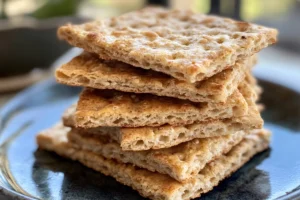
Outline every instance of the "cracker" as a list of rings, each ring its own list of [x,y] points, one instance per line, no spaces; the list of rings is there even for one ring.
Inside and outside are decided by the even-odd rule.
[[[209,162],[227,152],[242,140],[246,134],[246,132],[242,131],[232,134],[224,136],[197,139],[165,149],[142,151],[123,151],[118,143],[113,141],[108,136],[94,135],[96,134],[91,135],[85,134],[75,129],[68,132],[68,138],[70,142],[79,148],[99,154],[109,159],[115,159],[120,162],[125,163],[130,163],[136,166],[168,175],[179,181],[187,180],[196,174]],[[63,128],[63,126],[58,126],[49,130],[49,132],[59,130]]]
[[[168,74],[178,79],[193,83],[204,79],[222,71],[230,66],[234,65],[238,59],[244,59],[250,56],[271,44],[275,43],[277,39],[277,30],[245,22],[236,21],[226,18],[201,14],[196,14],[190,11],[181,10],[169,10],[161,8],[146,8],[141,10],[128,13],[120,16],[79,25],[68,24],[59,28],[58,33],[59,38],[64,39],[72,45],[85,49],[86,51],[98,54],[101,58],[111,60],[118,60],[139,67],[146,69],[150,69]]]
[[[252,129],[260,129],[263,125],[263,121],[256,105],[255,106],[256,95],[252,88],[248,83],[244,83],[244,86],[240,88],[241,92],[244,94],[249,105],[248,115],[230,119],[209,121],[182,126],[175,126],[167,125],[156,127],[138,127],[134,128],[114,127],[102,127],[87,129],[82,129],[78,128],[77,131],[83,134],[98,135],[107,136],[111,138],[111,140],[115,141],[120,144],[122,150],[129,150],[138,151],[142,150],[166,148],[197,138],[203,138],[233,134],[238,131],[244,130],[245,131]],[[73,105],[64,113],[63,118],[64,125],[71,127],[75,127],[74,115],[76,106]]]
[[[207,164],[201,171],[190,179],[182,183],[177,181],[166,175],[156,173],[143,169],[141,169],[130,164],[120,163],[112,159],[107,159],[98,154],[75,148],[70,143],[67,138],[67,134],[63,134],[61,131],[53,132],[44,131],[37,136],[37,141],[39,148],[55,152],[60,155],[80,162],[86,166],[102,173],[113,177],[122,184],[127,185],[138,191],[143,196],[152,199],[166,199],[164,200],[189,199],[199,197],[200,195],[209,191],[221,181],[229,176],[247,162],[255,154],[264,150],[268,147],[270,134],[263,130],[259,130],[259,131],[248,136],[228,153]]]
[[[184,125],[215,119],[222,119],[246,115],[248,108],[246,101],[237,89],[230,97],[229,97],[225,103],[221,102],[217,103],[198,102],[198,103],[188,101],[169,97],[162,97],[149,94],[143,94],[127,93],[114,90],[98,90],[89,88],[85,88],[80,95],[77,105],[75,116],[76,126],[83,128],[91,128],[103,126],[131,127],[154,126],[160,126],[165,124],[174,125]]]
[[[172,77],[156,71],[133,67],[125,63],[116,61],[106,61],[99,59],[93,54],[91,54],[86,52],[74,58],[69,62],[63,65],[57,69],[55,74],[57,82],[72,86],[80,86],[101,89],[113,89],[126,92],[141,93],[149,93],[161,96],[167,96],[182,99],[186,99],[195,102],[225,102],[228,97],[234,92],[239,84],[244,80],[245,74],[256,62],[256,56],[253,56],[237,63],[233,66],[213,76],[206,80],[198,82],[192,84],[187,82],[176,79]]]

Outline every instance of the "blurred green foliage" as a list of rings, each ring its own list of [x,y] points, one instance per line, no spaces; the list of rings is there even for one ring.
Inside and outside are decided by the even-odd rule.
[[[1,0],[1,8],[0,15],[0,19],[3,18],[1,19],[6,18],[7,18],[7,16],[5,10],[5,5],[7,0]]]
[[[82,0],[47,0],[43,5],[28,15],[38,19],[42,19],[54,17],[64,16],[68,16],[76,14],[77,11]],[[1,0],[1,9],[0,18],[7,18],[6,11],[5,12],[6,4],[10,1],[8,0]]]
[[[53,17],[62,16],[67,16],[76,14],[77,11],[81,0],[49,0],[41,7],[32,13],[30,15],[36,18],[41,19]]]

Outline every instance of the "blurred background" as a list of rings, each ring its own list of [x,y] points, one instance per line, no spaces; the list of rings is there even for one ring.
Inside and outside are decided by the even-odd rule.
[[[56,36],[56,31],[57,27],[68,22],[75,23],[80,23],[92,19],[100,19],[117,15],[144,7],[150,4],[154,4],[172,8],[191,9],[196,12],[209,13],[257,23],[279,29],[279,43],[271,48],[268,48],[261,53],[260,66],[256,68],[255,75],[261,76],[265,79],[271,79],[276,75],[279,80],[295,86],[295,81],[299,81],[300,63],[300,0],[0,0],[0,106],[19,90],[33,83],[51,76],[53,68],[53,62],[71,48],[67,43],[58,40]],[[294,74],[294,78],[285,78],[284,73]],[[263,71],[268,71],[268,73],[260,73]],[[300,86],[295,89],[298,91]]]

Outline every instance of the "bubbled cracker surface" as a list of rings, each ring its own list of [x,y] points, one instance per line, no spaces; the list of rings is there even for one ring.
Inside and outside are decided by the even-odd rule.
[[[55,132],[50,129],[37,134],[37,141],[39,148],[55,152],[60,155],[80,162],[86,166],[102,173],[113,177],[122,184],[127,185],[138,191],[143,196],[151,199],[155,199],[175,200],[196,198],[209,191],[221,181],[229,176],[243,165],[255,154],[262,151],[268,147],[270,134],[263,130],[259,130],[248,136],[228,153],[209,163],[196,175],[191,179],[183,183],[177,181],[168,176],[135,167],[133,165],[121,163],[115,160],[107,159],[98,154],[83,150],[79,148],[74,148],[70,142],[68,141],[66,132],[61,131]]]
[[[84,89],[79,98],[76,110],[75,117],[76,126],[86,128],[105,126],[137,127],[148,126],[160,126],[165,124],[176,125],[184,125],[191,124],[196,122],[205,121],[213,119],[221,119],[242,116],[246,114],[249,109],[245,100],[237,89],[225,102],[215,103],[196,103],[169,97],[162,97],[149,94],[142,94],[128,93],[112,90],[98,90],[88,88]]]
[[[59,28],[58,33],[60,38],[66,40],[72,45],[80,47],[87,51],[96,53],[103,59],[123,61],[137,67],[163,72],[181,80],[185,80],[192,83],[200,81],[217,73],[233,65],[239,59],[243,59],[276,42],[277,30],[244,22],[240,22],[225,18],[200,14],[196,14],[190,11],[178,10],[167,10],[160,8],[146,8],[144,9],[108,19],[88,23],[80,25],[66,25]]]
[[[143,93],[150,93],[161,96],[167,96],[176,98],[185,99],[196,102],[225,102],[228,97],[235,91],[239,83],[244,80],[245,74],[256,62],[256,56],[253,56],[242,61],[237,62],[235,65],[205,80],[194,83],[190,83],[176,79],[163,73],[133,67],[125,63],[116,61],[105,61],[97,58],[97,56],[86,52],[74,58],[69,62],[63,65],[56,70],[56,80],[60,83],[73,86],[80,86],[101,89],[113,89],[126,92]]]

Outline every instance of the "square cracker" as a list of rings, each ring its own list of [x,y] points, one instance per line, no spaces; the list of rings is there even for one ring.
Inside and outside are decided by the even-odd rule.
[[[181,182],[190,178],[197,173],[209,162],[223,154],[227,153],[230,149],[241,141],[245,137],[246,133],[245,131],[241,131],[231,134],[223,136],[198,139],[196,139],[168,148],[155,150],[139,151],[123,151],[118,143],[114,141],[108,136],[93,134],[86,134],[77,129],[72,129],[65,127],[61,124],[47,130],[49,133],[64,130],[68,135],[68,140],[76,147],[99,154],[104,157],[110,159],[115,159],[120,162],[125,163],[130,163],[136,166],[152,171],[168,175]]]
[[[173,125],[185,125],[215,119],[222,119],[236,117],[246,115],[248,110],[247,104],[241,93],[237,90],[224,102],[215,103],[199,102],[198,103],[174,98],[157,96],[150,94],[141,94],[129,93],[113,90],[98,90],[89,88],[85,88],[80,95],[77,105],[75,116],[76,127],[85,128],[93,128],[102,126],[125,127],[159,126],[166,124]]]
[[[64,125],[73,128],[78,133],[82,135],[98,135],[108,137],[119,144],[123,150],[134,151],[138,151],[152,149],[168,148],[196,138],[203,138],[220,136],[233,134],[238,131],[242,130],[247,131],[253,129],[258,129],[262,127],[263,121],[258,112],[252,109],[248,111],[250,114],[246,117],[241,117],[230,119],[220,120],[216,120],[182,126],[175,126],[167,125],[156,127],[137,127],[133,128],[119,127],[101,127],[85,129],[81,128],[75,128],[74,116],[75,106],[72,106],[64,113],[63,120]]]
[[[74,58],[69,62],[63,65],[57,69],[55,74],[57,82],[72,86],[80,86],[98,89],[113,89],[125,92],[142,93],[149,93],[160,96],[165,96],[189,100],[195,102],[225,102],[228,97],[235,91],[240,83],[244,80],[245,74],[256,62],[256,55],[238,62],[233,66],[205,80],[194,83],[190,83],[176,79],[165,74],[151,70],[146,70],[141,68],[137,68],[122,62],[114,61],[106,61],[99,59],[96,55],[85,52],[84,53]]]
[[[276,43],[277,30],[245,22],[236,21],[226,18],[201,14],[196,14],[190,11],[182,10],[169,10],[161,8],[146,8],[141,10],[132,12],[113,18],[92,22],[80,25],[73,25],[69,24],[59,28],[58,33],[59,38],[66,40],[72,45],[85,49],[86,51],[98,54],[101,58],[111,60],[118,60],[139,67],[146,69],[150,69],[168,74],[178,79],[193,83],[212,76],[217,73],[233,65],[239,59],[243,59],[250,56],[271,44]]]
[[[255,154],[264,150],[268,147],[270,134],[264,130],[260,130],[245,137],[246,138],[226,154],[219,157],[205,166],[201,171],[188,180],[183,182],[179,182],[169,176],[162,174],[153,172],[133,166],[134,165],[121,163],[113,159],[107,159],[98,154],[78,148],[76,148],[68,141],[67,134],[61,131],[51,132],[43,132],[37,135],[37,141],[39,148],[55,152],[60,155],[80,162],[86,166],[102,173],[113,177],[121,183],[129,186],[138,191],[143,196],[152,199],[166,199],[164,200],[189,199],[199,197],[200,195],[209,191],[221,181],[229,176],[243,165]]]
[[[255,103],[257,96],[250,85],[244,82],[244,86],[240,88],[241,91],[246,98],[249,108],[248,114],[245,116],[229,119],[208,121],[208,122],[195,123],[190,125],[180,126],[175,126],[167,125],[156,127],[138,127],[134,128],[116,127],[102,127],[87,129],[83,129],[77,128],[77,132],[84,134],[99,135],[108,136],[112,140],[120,144],[122,150],[131,150],[135,151],[153,149],[167,148],[197,138],[202,138],[226,135],[234,133],[241,130],[258,129],[262,128],[263,122],[257,107]],[[63,114],[63,119],[64,125],[75,128],[75,124],[74,115],[76,106],[72,106]]]

